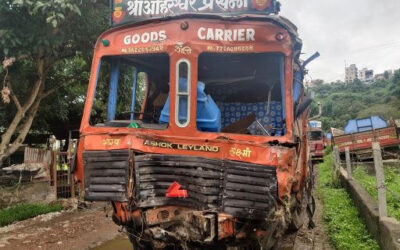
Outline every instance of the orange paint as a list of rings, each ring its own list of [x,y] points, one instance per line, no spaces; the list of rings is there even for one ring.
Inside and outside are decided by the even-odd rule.
[[[308,174],[307,165],[308,160],[306,130],[307,132],[307,114],[303,114],[296,122],[300,130],[295,127],[292,84],[293,80],[294,42],[291,33],[282,25],[278,25],[261,19],[257,21],[255,15],[250,17],[231,21],[193,18],[188,18],[157,22],[149,22],[116,28],[110,30],[101,35],[95,47],[92,69],[80,130],[81,138],[78,149],[77,168],[75,174],[76,178],[83,186],[84,178],[84,164],[82,160],[82,151],[95,151],[125,149],[130,149],[136,152],[176,155],[197,156],[214,159],[224,159],[275,167],[277,171],[278,187],[278,198],[283,199],[291,196],[292,192],[300,190]],[[170,65],[170,83],[176,83],[176,66],[178,60],[187,59],[191,64],[192,69],[198,69],[198,57],[202,52],[211,52],[219,53],[239,53],[244,52],[259,53],[264,52],[279,53],[284,56],[284,89],[286,122],[286,131],[284,136],[258,136],[243,134],[215,133],[197,131],[195,119],[191,119],[187,127],[183,128],[176,126],[174,119],[170,119],[169,127],[164,130],[154,130],[138,128],[114,127],[95,127],[88,124],[93,102],[99,64],[102,57],[107,56],[126,54],[165,53],[169,55]],[[220,41],[202,39],[201,28],[224,29],[254,29],[254,41]],[[125,223],[136,217],[141,215],[140,211],[130,212],[126,203],[115,202],[115,215],[121,223]],[[218,239],[234,236],[234,218],[219,216]],[[198,76],[197,70],[191,70],[190,117],[196,117],[197,96],[196,87]],[[152,42],[140,40],[132,42],[134,34],[152,33],[166,34],[166,39]],[[176,89],[175,84],[170,84],[170,117],[175,117]],[[163,147],[146,144],[146,140],[159,141],[176,144],[176,148]],[[187,145],[214,148],[219,150],[187,150]],[[110,46],[104,47],[101,42],[104,38],[110,41]],[[269,1],[255,0],[261,6]],[[276,34],[282,34],[282,41],[277,41]],[[183,23],[187,24],[187,30],[180,29]],[[176,43],[183,43],[177,50]],[[156,221],[156,217],[152,216],[152,221]]]
[[[165,196],[167,197],[171,197],[184,198],[188,197],[187,190],[185,190],[181,189],[181,185],[179,183],[175,182],[173,182],[169,188],[167,190]]]
[[[218,240],[233,236],[235,232],[234,224],[235,220],[232,216],[224,214],[219,214],[218,217]]]

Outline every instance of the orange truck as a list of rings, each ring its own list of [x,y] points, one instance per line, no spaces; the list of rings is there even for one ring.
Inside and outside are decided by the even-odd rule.
[[[76,164],[73,171],[84,192],[85,199],[91,201],[111,201],[114,210],[113,221],[125,228],[135,249],[270,249],[288,228],[296,229],[301,226],[300,214],[303,201],[307,201],[311,218],[313,201],[311,193],[310,164],[307,151],[308,108],[312,100],[305,94],[302,82],[306,64],[318,55],[301,63],[300,58],[302,44],[295,26],[288,20],[278,15],[280,4],[275,0],[204,1],[200,0],[115,0],[111,2],[113,27],[100,36],[95,47],[87,96],[82,119]]]
[[[319,121],[311,120],[313,121],[309,121],[309,129],[308,136],[310,152],[310,155],[313,162],[318,162],[323,161],[324,152],[325,146],[324,138],[324,134],[322,130],[322,123]]]

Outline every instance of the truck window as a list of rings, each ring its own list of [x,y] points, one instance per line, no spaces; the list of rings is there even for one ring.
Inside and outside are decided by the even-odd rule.
[[[175,105],[176,110],[175,112],[176,116],[175,120],[177,125],[180,127],[185,127],[188,125],[190,118],[189,120],[190,111],[189,113],[190,107],[190,101],[189,103],[190,95],[190,61],[182,59],[177,62],[176,71],[177,69],[176,76],[176,87],[177,91],[176,106]]]
[[[169,89],[169,56],[166,54],[150,54],[148,55],[138,55],[108,56],[102,58],[97,81],[94,100],[91,113],[90,123],[94,126],[143,128],[154,129],[163,129],[167,128],[168,124],[160,124],[159,119],[163,106],[168,97]]]
[[[309,140],[322,140],[322,132],[320,131],[309,131],[308,136],[309,134]]]
[[[284,87],[284,56],[277,53],[220,54],[214,53],[204,53],[199,56],[198,71],[198,89],[197,126],[199,130],[204,131],[270,136],[281,136],[285,134],[285,110]],[[202,85],[204,85],[204,93],[202,93]]]

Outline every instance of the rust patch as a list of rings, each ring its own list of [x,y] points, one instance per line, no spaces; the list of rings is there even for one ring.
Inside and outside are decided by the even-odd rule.
[[[218,217],[218,240],[229,237],[234,235],[234,228],[235,220],[232,216],[224,214],[219,214]]]
[[[158,224],[172,221],[176,220],[183,219],[186,213],[190,211],[189,209],[182,207],[170,206],[166,206],[164,207],[147,210],[145,214],[146,222],[149,225],[154,225]]]

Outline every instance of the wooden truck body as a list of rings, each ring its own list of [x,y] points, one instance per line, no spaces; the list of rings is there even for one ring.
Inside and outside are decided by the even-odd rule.
[[[400,143],[398,129],[395,122],[391,121],[389,123],[379,116],[372,116],[367,118],[353,119],[348,121],[343,131],[335,129],[333,131],[333,137],[332,141],[335,146],[338,146],[341,153],[345,153],[345,148],[348,147],[351,153],[357,156],[360,160],[365,159],[370,159],[372,156],[372,142],[379,142],[381,147],[385,152],[384,157],[388,156],[392,157],[398,154],[400,147]]]
[[[367,150],[371,150],[372,146],[372,142],[380,142],[381,147],[385,148],[390,147],[398,147],[400,143],[399,137],[396,126],[389,126],[389,127],[373,130],[350,134],[345,134],[338,136],[333,137],[333,144],[339,147],[340,152],[345,152],[345,148],[349,146],[349,150],[353,152],[358,151]]]

